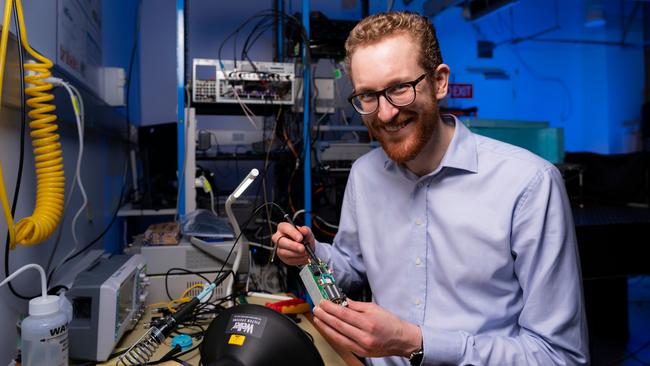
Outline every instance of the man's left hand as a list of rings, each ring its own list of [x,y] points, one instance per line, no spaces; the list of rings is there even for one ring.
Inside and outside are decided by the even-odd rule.
[[[409,357],[411,353],[419,350],[422,344],[422,337],[420,328],[416,325],[403,320],[388,311],[373,303],[359,302],[348,299],[348,306],[344,307],[325,300],[321,301],[314,310],[314,323],[321,331],[333,341],[357,355],[363,357],[373,357],[396,356]]]

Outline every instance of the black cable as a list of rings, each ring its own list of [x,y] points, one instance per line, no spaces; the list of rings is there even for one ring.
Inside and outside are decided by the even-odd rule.
[[[236,37],[240,31],[256,18],[261,18],[270,17],[274,20],[278,16],[282,17],[290,21],[285,24],[287,24],[294,27],[298,32],[303,42],[309,43],[306,30],[298,19],[288,14],[279,12],[273,9],[267,9],[259,12],[250,17],[243,22],[231,33],[222,41],[218,50],[218,58],[221,69],[223,67],[222,58],[221,56],[223,47],[228,40],[234,36]],[[307,52],[307,57],[308,63],[311,63],[311,59],[310,52]],[[232,62],[236,62],[236,56],[235,57]],[[309,46],[305,48],[309,51]],[[236,49],[234,54],[236,55]]]
[[[165,290],[168,297],[170,301],[175,299],[171,296],[171,295],[169,291],[168,284],[168,276],[173,272],[178,271],[183,272],[187,274],[193,274],[202,278],[207,283],[213,282],[206,277],[200,273],[189,270],[183,268],[173,267],[168,270],[165,274],[164,278]]]
[[[126,123],[127,143],[127,160],[130,152],[129,148],[130,122],[129,102],[131,82],[131,78],[135,54],[137,48],[139,31],[140,27],[140,12],[142,0],[139,0],[136,6],[136,24],[134,32],[134,40],[130,56],[128,67],[128,74],[126,80],[126,108],[125,112],[127,124]],[[60,224],[55,242],[45,270],[49,272],[51,263],[58,248],[62,236],[62,232],[64,217]]]
[[[58,285],[48,289],[48,295],[59,295],[59,293],[62,289],[64,292],[69,290],[69,288],[67,286],[63,285]]]
[[[223,66],[221,55],[221,52],[225,44],[229,39],[238,34],[240,30],[244,28],[249,22],[258,17],[263,17],[266,10],[264,10],[252,16],[240,24],[238,28],[226,37],[222,42],[218,50],[218,58],[221,69]],[[236,58],[235,60],[232,61],[236,61]]]
[[[160,362],[160,363],[171,360],[174,356],[182,351],[182,347],[181,346],[177,344],[172,348],[164,355],[157,361],[149,364],[154,364]]]
[[[174,331],[174,333],[182,335],[187,335],[193,337],[197,337],[197,336],[205,334],[206,330],[204,327],[194,321],[194,322],[187,324],[187,326],[184,322],[183,325],[185,325],[188,327],[195,327],[199,328],[199,331],[192,333],[187,332],[183,332],[179,330],[178,329]]]
[[[196,317],[198,308],[199,313],[204,307],[195,296],[190,302],[185,304],[178,312],[173,315],[174,319],[178,319],[180,323],[184,323],[183,319],[190,315]],[[226,256],[215,280],[211,282],[216,287],[228,277],[232,275],[234,280],[236,280],[236,275],[232,270],[228,271],[224,271],[225,266],[242,236],[243,232],[242,230],[234,241],[227,256]],[[273,202],[265,202],[256,208],[244,224],[243,226],[245,230],[248,225],[260,211],[270,205],[278,208],[286,217],[286,214],[280,206]],[[168,275],[173,271],[180,271],[195,274],[207,281],[207,278],[198,273],[189,270],[178,268],[171,268],[165,275],[165,289],[169,298],[171,299],[169,292],[167,281]],[[222,303],[236,298],[239,294],[231,294],[220,300]],[[166,360],[168,355],[172,354],[173,350],[160,359],[148,364],[158,364]],[[200,344],[186,351],[174,355],[177,357],[188,353],[198,348]]]
[[[200,347],[202,343],[198,343],[197,345],[191,348],[186,351],[181,352],[174,355],[174,358],[177,358],[187,354],[194,351]],[[161,359],[146,363],[149,365],[153,365],[160,364],[169,360],[164,359],[164,355]]]
[[[21,30],[19,24],[17,10],[14,3],[12,11],[15,25],[17,41],[20,75],[20,98],[21,102],[20,106],[21,122],[20,150],[19,157],[18,170],[12,204],[11,213],[14,218],[15,215],[20,189],[24,164],[24,151],[25,143],[26,121],[25,93],[24,80],[25,74],[23,48],[21,36]],[[4,253],[4,266],[5,278],[9,277],[10,237],[7,231],[6,243]],[[9,280],[8,286],[13,295],[24,300],[28,300],[41,295],[27,296],[21,294],[15,289]]]
[[[129,137],[130,113],[130,94],[134,60],[137,49],[139,44],[138,39],[140,31],[141,8],[142,0],[138,0],[136,7],[136,22],[134,30],[134,38],[129,60],[129,67],[126,80],[126,94],[125,99],[126,103],[125,110],[127,125],[127,152],[130,144],[128,141],[130,141]],[[127,158],[128,160],[128,153]]]
[[[174,361],[184,366],[191,366],[191,364],[183,360],[176,358],[172,358],[171,361]]]
[[[257,39],[270,27],[274,25],[275,19],[269,17],[265,17],[258,21],[258,22],[253,28],[246,39],[242,48],[241,56],[241,60],[244,61],[245,59],[248,60],[255,72],[258,72],[257,68],[253,62],[248,54],[248,51],[252,46]],[[251,42],[252,36],[257,32],[259,32],[254,41]]]
[[[53,268],[51,272],[49,273],[47,281],[49,286],[51,283],[52,277],[59,267],[70,261],[78,256],[90,248],[102,238],[109,230],[118,217],[117,215],[122,203],[124,196],[126,186],[126,182],[123,182],[118,202],[114,210],[111,220],[102,232],[93,240],[88,244],[69,257],[59,265]],[[127,157],[127,168],[128,166],[128,155]],[[124,178],[127,178],[125,173]]]
[[[110,354],[108,358],[110,360],[121,355],[125,353],[129,350],[129,348],[125,348],[121,350]]]
[[[125,170],[119,199],[114,211],[110,222],[98,236],[88,244],[66,259],[60,264],[53,268],[49,273],[47,281],[49,285],[55,272],[66,263],[75,258],[90,248],[102,238],[110,229],[116,220],[120,208],[124,200],[127,185],[126,180],[128,170],[130,149],[130,114],[129,103],[133,66],[138,43],[138,38],[140,26],[140,16],[142,0],[138,0],[136,14],[136,24],[134,30],[134,40],[130,55],[126,84],[126,100],[125,121],[126,133]]]

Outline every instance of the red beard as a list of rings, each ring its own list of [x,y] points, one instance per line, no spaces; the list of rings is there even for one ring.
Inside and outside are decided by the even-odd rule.
[[[404,127],[412,129],[407,136],[401,137],[396,137],[389,135],[383,128],[384,124],[375,116],[367,122],[370,133],[380,142],[384,150],[390,159],[398,163],[403,164],[414,159],[431,139],[436,130],[436,128],[439,118],[439,113],[436,105],[428,111],[417,113],[413,111],[402,110],[388,125],[399,125],[410,120],[409,126]]]

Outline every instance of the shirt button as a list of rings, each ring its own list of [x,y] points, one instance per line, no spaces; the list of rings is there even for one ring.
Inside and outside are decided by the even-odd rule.
[[[418,226],[422,225],[423,221],[422,223],[422,220],[418,218],[418,220],[417,218],[415,222]]]
[[[417,257],[415,261],[416,266],[420,266],[422,263],[421,259],[419,258],[421,257]]]
[[[419,306],[421,304],[421,300],[418,298],[417,300],[416,298],[414,302],[416,306]]]

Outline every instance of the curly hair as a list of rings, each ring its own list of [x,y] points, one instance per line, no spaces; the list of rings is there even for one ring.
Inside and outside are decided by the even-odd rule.
[[[434,26],[427,18],[418,14],[410,12],[389,12],[387,13],[378,13],[365,18],[358,23],[350,33],[345,43],[346,56],[345,59],[345,65],[349,73],[351,74],[350,64],[352,55],[358,47],[377,42],[388,36],[399,34],[409,34],[420,44],[420,63],[428,74],[433,75],[437,67],[443,62],[441,53]]]

